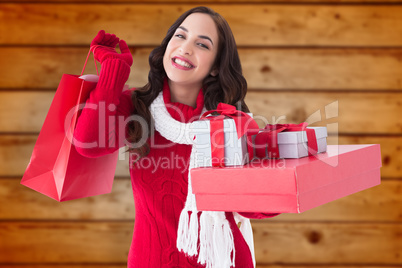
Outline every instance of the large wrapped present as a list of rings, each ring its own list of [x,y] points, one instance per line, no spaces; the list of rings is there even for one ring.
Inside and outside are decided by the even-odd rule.
[[[325,152],[327,148],[327,144],[326,140],[327,136],[327,131],[326,127],[307,127],[307,123],[305,122],[300,124],[278,124],[272,125],[268,124],[264,129],[258,131],[254,138],[254,145],[257,157],[262,158],[266,157],[273,158],[299,158],[320,153]]]
[[[216,110],[209,111],[203,114],[198,121],[192,122],[190,130],[194,137],[194,144],[196,151],[196,166],[200,167],[211,166],[220,166],[218,167],[228,166],[243,165],[253,158],[253,151],[251,137],[247,135],[248,130],[258,131],[258,125],[250,115],[238,110],[233,106],[224,103],[220,103]],[[217,112],[220,115],[210,115]]]
[[[328,152],[298,159],[255,159],[246,165],[221,168],[207,167],[191,169],[192,190],[196,197],[197,210],[218,211],[285,213],[299,213],[340,198],[380,184],[380,176],[381,158],[380,147],[377,143],[373,145],[328,145],[327,151]]]

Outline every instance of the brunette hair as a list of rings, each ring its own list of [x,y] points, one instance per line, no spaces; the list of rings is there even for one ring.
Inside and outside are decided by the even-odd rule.
[[[148,82],[144,87],[136,89],[133,93],[132,98],[136,114],[145,119],[147,130],[141,128],[145,126],[134,120],[129,126],[129,142],[135,143],[143,139],[142,134],[147,132],[149,138],[152,134],[153,130],[152,123],[152,117],[149,110],[149,106],[162,90],[164,81],[166,74],[163,65],[163,58],[168,44],[177,29],[188,16],[193,13],[202,13],[210,15],[214,21],[218,31],[219,40],[217,56],[213,67],[219,72],[216,76],[208,75],[203,82],[204,102],[206,109],[210,110],[215,109],[220,102],[234,105],[244,112],[249,112],[248,108],[244,101],[247,89],[247,83],[242,74],[242,70],[235,40],[231,30],[225,19],[219,14],[207,7],[195,7],[182,14],[173,24],[168,30],[167,34],[159,46],[154,49],[150,54],[149,59],[150,70],[148,76]],[[149,145],[146,143],[139,147],[128,149],[132,152],[137,153],[139,157],[146,156],[149,152]]]

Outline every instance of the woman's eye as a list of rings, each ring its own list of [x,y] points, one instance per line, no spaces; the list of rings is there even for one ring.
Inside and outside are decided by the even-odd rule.
[[[206,45],[202,43],[198,43],[199,46],[206,49],[208,49],[210,48]]]
[[[184,38],[184,35],[180,34],[176,34],[175,36],[179,38]]]

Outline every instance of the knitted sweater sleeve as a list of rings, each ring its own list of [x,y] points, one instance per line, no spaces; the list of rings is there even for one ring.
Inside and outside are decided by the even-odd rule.
[[[74,143],[77,150],[80,154],[89,157],[98,157],[115,151],[125,145],[127,134],[126,124],[129,117],[133,112],[134,108],[131,99],[131,91],[123,91],[123,87],[127,80],[130,72],[130,67],[124,61],[117,59],[107,59],[102,64],[98,82],[96,88],[92,91],[79,116],[74,133]]]

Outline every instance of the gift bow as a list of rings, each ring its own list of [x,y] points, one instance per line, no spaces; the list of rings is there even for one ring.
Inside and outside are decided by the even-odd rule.
[[[307,128],[308,122],[304,122],[299,124],[267,124],[264,129],[258,132],[252,131],[248,134],[258,134],[255,138],[255,143],[256,155],[261,158],[264,158],[266,155],[266,148],[268,152],[268,157],[277,158],[279,157],[279,148],[277,139],[278,133],[283,132],[302,131],[306,131],[307,137],[307,141],[308,151],[309,155],[313,155],[317,153],[318,149],[317,141],[314,129]]]
[[[223,120],[227,117],[229,117],[233,119],[235,123],[237,134],[238,140],[249,131],[254,131],[259,129],[258,125],[253,118],[246,113],[242,111],[236,110],[236,107],[228,104],[223,103],[219,103],[216,110],[211,110],[204,113],[200,118],[200,120],[210,120],[211,153],[212,159],[212,167],[221,167],[225,166],[224,159],[224,124]],[[247,136],[247,144],[249,157],[250,161],[253,157],[253,150],[251,140],[251,136]],[[219,116],[206,117],[215,112],[219,113]]]

